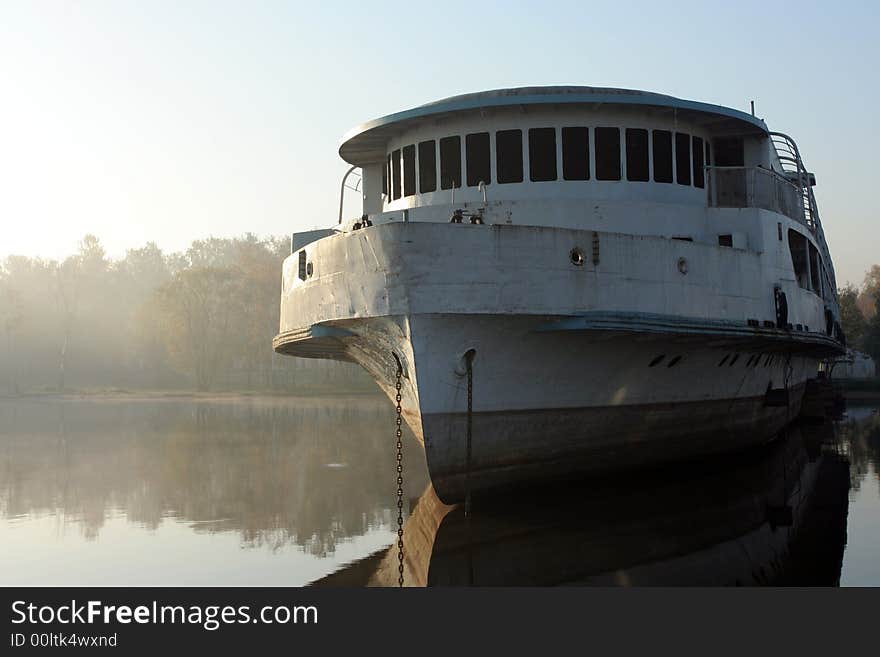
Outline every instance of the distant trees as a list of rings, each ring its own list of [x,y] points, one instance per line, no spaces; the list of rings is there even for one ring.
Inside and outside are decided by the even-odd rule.
[[[842,325],[849,344],[854,348],[865,352],[872,356],[876,362],[880,363],[880,312],[876,312],[880,306],[880,265],[873,265],[866,274],[862,285],[859,289],[850,284],[839,291]]]
[[[236,239],[210,238],[195,241],[184,253],[164,254],[154,242],[128,252],[119,260],[109,259],[97,236],[85,235],[76,254],[59,262],[11,255],[0,262],[0,329],[4,343],[0,349],[0,382],[13,394],[21,388],[124,387],[221,389],[291,388],[305,383],[370,385],[368,378],[351,364],[296,359],[274,355],[270,342],[278,329],[281,260],[287,255],[287,239],[248,234]]]
[[[231,362],[238,325],[242,321],[240,303],[242,299],[240,278],[232,268],[197,267],[178,272],[173,279],[158,289],[158,306],[165,315],[164,328],[165,341],[171,356],[177,366],[191,371],[199,390],[209,390],[220,372]]]
[[[0,279],[0,326],[3,330],[4,344],[6,351],[6,359],[9,365],[6,369],[8,389],[11,395],[18,393],[17,370],[12,358],[16,348],[15,340],[23,324],[23,301],[19,292],[11,287],[6,281]]]
[[[853,284],[849,284],[838,291],[841,314],[841,322],[843,329],[848,341],[853,345],[860,344],[866,330],[867,322],[858,304],[859,291]]]

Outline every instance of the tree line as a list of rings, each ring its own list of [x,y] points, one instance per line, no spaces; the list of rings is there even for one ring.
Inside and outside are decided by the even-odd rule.
[[[838,291],[841,310],[841,321],[847,340],[848,346],[871,355],[875,362],[880,364],[880,295],[880,265],[874,264],[866,274],[861,286],[850,284]]]
[[[346,385],[369,389],[371,381],[358,367],[347,363],[292,358],[275,354],[270,346],[279,324],[281,262],[289,252],[288,237],[261,238],[248,234],[235,238],[214,238],[194,241],[185,252],[165,253],[152,241],[118,259],[109,259],[97,236],[85,235],[75,254],[62,260],[9,256],[0,262],[0,384],[13,394],[37,390],[60,391],[91,389],[138,389],[257,390]]]

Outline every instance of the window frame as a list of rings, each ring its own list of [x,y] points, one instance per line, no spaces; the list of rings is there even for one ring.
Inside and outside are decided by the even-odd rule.
[[[465,162],[467,187],[478,187],[481,181],[486,185],[491,184],[492,154],[491,134],[487,131],[465,134]],[[484,155],[485,162],[481,161]]]
[[[437,192],[438,175],[437,166],[437,143],[435,139],[420,141],[417,145],[418,165],[418,194]],[[430,171],[428,171],[428,162],[430,162]],[[430,181],[428,185],[425,185],[426,180]]]
[[[522,183],[524,179],[524,164],[523,131],[520,127],[511,129],[497,130],[495,133],[496,177],[498,184],[505,184]],[[511,146],[514,150],[508,150]]]
[[[529,166],[529,182],[552,182],[558,180],[559,170],[557,159],[557,140],[555,127],[536,127],[528,129]],[[552,136],[552,144],[546,141],[548,135]],[[538,158],[533,156],[538,153]]]
[[[619,126],[598,126],[593,129],[594,136],[595,178],[597,181],[608,182],[618,182],[622,180],[621,135]],[[613,135],[615,136],[616,150],[617,155],[616,160],[616,170],[613,166],[609,171],[616,171],[616,176],[607,177],[606,173],[605,166],[613,161],[609,159],[607,162],[603,159],[600,165],[600,148],[606,143],[605,138],[601,135]],[[610,149],[612,143],[608,143],[609,155],[615,149]]]

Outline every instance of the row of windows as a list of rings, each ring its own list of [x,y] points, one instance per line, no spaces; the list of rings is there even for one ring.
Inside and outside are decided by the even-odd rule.
[[[636,128],[623,129],[626,180],[648,182],[651,174],[650,161],[653,157],[653,182],[677,184],[704,188],[704,165],[710,161],[710,145],[701,138],[684,133]],[[383,189],[391,201],[416,194],[416,177],[420,194],[437,191],[438,178],[437,145],[434,139],[395,150],[388,155],[383,175]],[[590,145],[590,129],[583,126],[561,127],[561,159],[562,179],[568,181],[590,180],[591,176]],[[557,157],[557,129],[549,127],[528,129],[529,180],[534,182],[559,180]],[[495,132],[496,178],[498,183],[521,183],[524,179],[523,137],[520,128]],[[618,181],[622,179],[621,145],[621,129],[616,127],[595,127],[593,131],[594,143],[595,180]],[[492,182],[489,131],[465,135],[466,185],[471,187]],[[461,136],[451,136],[439,139],[439,185],[442,190],[462,187]],[[416,165],[416,149],[418,149],[418,172]]]

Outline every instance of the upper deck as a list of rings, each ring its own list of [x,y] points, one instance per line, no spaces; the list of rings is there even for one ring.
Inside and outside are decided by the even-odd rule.
[[[763,120],[737,110],[648,92],[584,87],[530,87],[477,93],[454,97],[371,121],[351,131],[340,147],[340,156],[364,171],[364,213],[371,214],[415,208],[493,201],[570,200],[649,202],[695,206],[719,205],[743,207],[750,203],[798,218],[797,187],[786,175]],[[731,170],[760,169],[759,177]]]
[[[363,172],[363,213],[373,221],[449,221],[462,215],[485,222],[603,230],[691,239],[760,249],[761,220],[718,213],[720,209],[760,209],[779,214],[801,225],[794,232],[815,245],[827,267],[828,289],[836,286],[812,191],[814,179],[805,169],[793,141],[783,135],[770,132],[763,120],[739,110],[642,91],[586,87],[555,86],[495,90],[453,97],[377,119],[349,131],[339,149],[340,156]],[[359,215],[345,227],[359,227]]]

